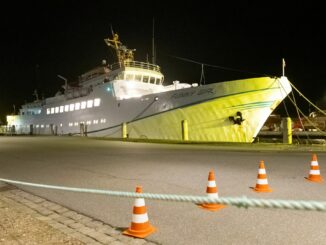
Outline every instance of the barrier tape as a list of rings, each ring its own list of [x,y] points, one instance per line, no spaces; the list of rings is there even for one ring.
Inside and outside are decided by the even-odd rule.
[[[261,199],[247,198],[246,196],[240,197],[221,197],[217,198],[205,196],[184,195],[166,194],[144,193],[129,192],[93,189],[79,188],[61,186],[49,185],[25,182],[6,179],[0,178],[0,181],[8,183],[42,188],[52,189],[68,191],[85,193],[100,194],[112,196],[132,198],[143,198],[150,199],[167,201],[184,202],[189,202],[197,204],[208,203],[212,203],[228,205],[235,206],[239,208],[247,208],[251,207],[262,208],[274,208],[296,210],[319,211],[326,212],[326,202],[317,201],[289,200],[265,199]]]

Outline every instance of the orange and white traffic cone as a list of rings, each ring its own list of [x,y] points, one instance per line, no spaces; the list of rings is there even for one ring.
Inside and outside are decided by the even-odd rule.
[[[310,170],[309,175],[308,177],[304,177],[308,180],[314,182],[322,182],[323,180],[323,178],[321,177],[318,163],[317,156],[316,154],[313,154],[312,157]]]
[[[143,198],[136,198],[133,209],[133,212],[131,225],[128,229],[123,232],[124,235],[126,235],[139,238],[145,238],[156,230],[156,228],[150,225],[146,209],[145,202]],[[142,187],[137,185],[136,189],[136,193],[142,193]]]
[[[269,187],[267,177],[266,170],[264,164],[264,162],[265,161],[261,160],[259,166],[257,180],[256,185],[253,189],[254,191],[259,192],[272,192],[272,189]]]
[[[208,180],[206,192],[209,198],[210,197],[218,198],[218,190],[216,184],[214,170],[209,171]],[[209,203],[199,204],[200,207],[206,209],[210,211],[217,211],[225,207],[225,205],[219,204]]]

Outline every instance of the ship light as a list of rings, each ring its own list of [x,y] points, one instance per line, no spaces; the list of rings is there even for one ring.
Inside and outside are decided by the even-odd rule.
[[[94,107],[96,107],[100,105],[100,98],[95,98],[94,101]]]
[[[6,120],[7,118],[7,123],[9,126],[14,125],[16,120],[16,116],[12,115],[14,116],[10,115],[7,115]]]

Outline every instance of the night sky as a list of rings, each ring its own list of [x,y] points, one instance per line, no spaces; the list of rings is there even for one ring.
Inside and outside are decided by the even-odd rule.
[[[292,83],[314,102],[322,99],[326,92],[326,33],[324,8],[315,4],[294,3],[286,5],[282,2],[272,1],[232,1],[228,4],[220,1],[178,1],[179,7],[166,1],[153,1],[151,5],[143,4],[139,1],[57,1],[34,1],[9,3],[8,7],[2,7],[0,18],[1,41],[0,52],[0,118],[4,123],[5,115],[13,112],[13,104],[17,110],[25,102],[33,101],[33,92],[36,88],[41,98],[52,96],[62,87],[64,81],[58,78],[57,74],[68,78],[68,82],[74,83],[82,73],[100,64],[104,58],[110,63],[115,62],[113,54],[102,40],[111,36],[110,24],[127,47],[136,49],[135,58],[139,61],[146,61],[147,56],[151,59],[152,21],[155,17],[155,37],[157,64],[161,66],[166,85],[175,80],[188,83],[199,82],[201,71],[201,65],[183,61],[175,57],[181,57],[202,63],[240,70],[241,72],[205,67],[206,83],[261,76],[266,75],[281,76],[281,59],[286,58],[286,74]],[[302,109],[308,113],[308,105],[302,103]],[[291,103],[287,100],[287,105],[291,108]]]

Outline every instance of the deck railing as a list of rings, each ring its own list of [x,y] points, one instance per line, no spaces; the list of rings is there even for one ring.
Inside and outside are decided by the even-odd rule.
[[[115,70],[121,68],[127,67],[131,67],[145,69],[151,70],[155,71],[160,72],[160,67],[157,65],[152,64],[144,62],[132,61],[124,61],[126,62],[121,62],[112,64],[110,67],[111,70]]]

